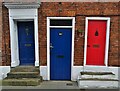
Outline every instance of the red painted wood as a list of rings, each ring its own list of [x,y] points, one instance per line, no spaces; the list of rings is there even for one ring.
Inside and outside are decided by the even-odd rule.
[[[106,37],[106,35],[107,21],[103,20],[89,20],[88,23],[88,33],[87,37],[88,35],[87,40],[87,52],[86,65],[106,65],[104,64],[105,52]]]

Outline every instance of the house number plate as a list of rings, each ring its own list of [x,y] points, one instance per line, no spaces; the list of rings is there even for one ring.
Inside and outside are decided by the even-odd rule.
[[[62,36],[64,34],[61,32],[59,32],[59,36]]]

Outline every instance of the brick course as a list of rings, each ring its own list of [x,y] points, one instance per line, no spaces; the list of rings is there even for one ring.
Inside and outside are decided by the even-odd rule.
[[[119,37],[118,40],[119,40],[118,43],[119,47],[117,48],[119,48],[118,53],[118,64],[120,64],[120,36],[117,37]],[[118,19],[118,34],[120,34],[120,17]],[[120,15],[120,2],[119,0],[118,7],[119,5],[118,10],[118,14]]]
[[[75,31],[75,46],[74,61],[74,65],[79,66],[79,65],[83,65],[84,53],[84,37],[80,37],[77,32],[78,29],[85,30],[85,17],[94,16],[99,16],[110,17],[111,19],[110,37],[110,45],[109,56],[108,61],[109,59],[109,65],[112,66],[119,66],[118,61],[118,16],[118,3],[108,2],[109,3],[91,2],[80,2],[82,3],[74,2],[76,3],[68,2],[66,3],[62,2],[62,4],[60,4],[57,2],[53,3],[49,2],[45,3],[42,3],[41,7],[39,11],[39,25],[42,25],[40,26],[39,27],[39,34],[41,37],[40,39],[39,37],[40,47],[40,57],[41,65],[45,65],[47,64],[46,51],[47,50],[46,47],[47,47],[46,40],[47,39],[46,36],[46,17],[50,16],[54,17],[59,16],[74,16],[76,20]],[[43,22],[40,22],[41,21]]]
[[[0,0],[0,65],[2,65],[2,2]]]
[[[47,37],[46,33],[47,29],[47,22],[46,18],[52,16],[50,17],[55,17],[59,16],[60,17],[64,17],[62,16],[68,17],[72,16],[75,17],[76,22],[75,27],[75,41],[74,39],[75,44],[74,49],[75,47],[74,58],[74,65],[77,66],[83,65],[84,53],[84,36],[79,36],[78,29],[85,30],[85,17],[93,16],[100,16],[109,17],[111,18],[110,37],[109,56],[108,58],[109,62],[109,66],[120,66],[120,64],[118,64],[118,43],[118,36],[120,39],[118,32],[118,25],[119,21],[118,6],[119,8],[118,2],[80,2],[61,2],[63,3],[55,2],[42,2],[40,8],[38,9],[39,19],[38,23],[39,31],[39,50],[40,54],[39,55],[40,61],[40,65],[44,66],[47,65]],[[9,28],[8,15],[8,11],[3,5],[3,30],[5,34],[3,34],[3,38],[5,37],[5,40],[3,39],[3,54],[5,54],[5,56],[3,56],[3,65],[10,65],[10,41]],[[6,51],[7,53],[4,52]]]
[[[3,2],[8,2],[12,3],[17,2],[21,3],[22,2],[35,3],[33,2],[37,3],[39,1],[37,0],[3,0]]]
[[[4,5],[2,8],[3,13],[2,11],[2,13],[3,19],[2,17],[3,21],[3,25],[2,36],[2,65],[7,66],[9,66],[11,62],[11,57],[10,59],[11,54],[10,49],[10,36],[9,23],[9,17],[8,10]]]

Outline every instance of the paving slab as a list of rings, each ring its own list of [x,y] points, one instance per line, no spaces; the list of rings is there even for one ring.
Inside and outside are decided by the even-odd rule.
[[[40,85],[36,86],[2,86],[2,89],[79,89],[77,85],[77,82],[73,81],[43,81]]]
[[[96,88],[92,89],[94,88],[84,89],[80,89],[78,86],[76,81],[43,81],[40,85],[36,86],[4,86],[0,87],[4,90],[1,91],[33,91],[33,89],[36,91],[36,90],[39,91],[47,91],[48,90],[49,91],[51,88],[51,91],[55,90],[59,91],[63,90],[62,91],[66,90],[65,91],[69,90],[67,91],[120,91],[120,90],[116,89],[100,89]]]

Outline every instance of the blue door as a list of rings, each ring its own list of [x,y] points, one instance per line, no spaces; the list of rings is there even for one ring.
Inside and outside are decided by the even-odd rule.
[[[63,29],[59,28],[51,28],[50,31],[50,79],[53,80],[70,80],[71,78],[71,46],[72,36],[72,32],[70,28],[64,28],[66,29],[62,28]]]
[[[28,21],[30,22],[18,22],[18,34],[19,48],[19,53],[20,65],[34,65],[35,59],[35,51],[34,36],[34,22],[32,21]]]

